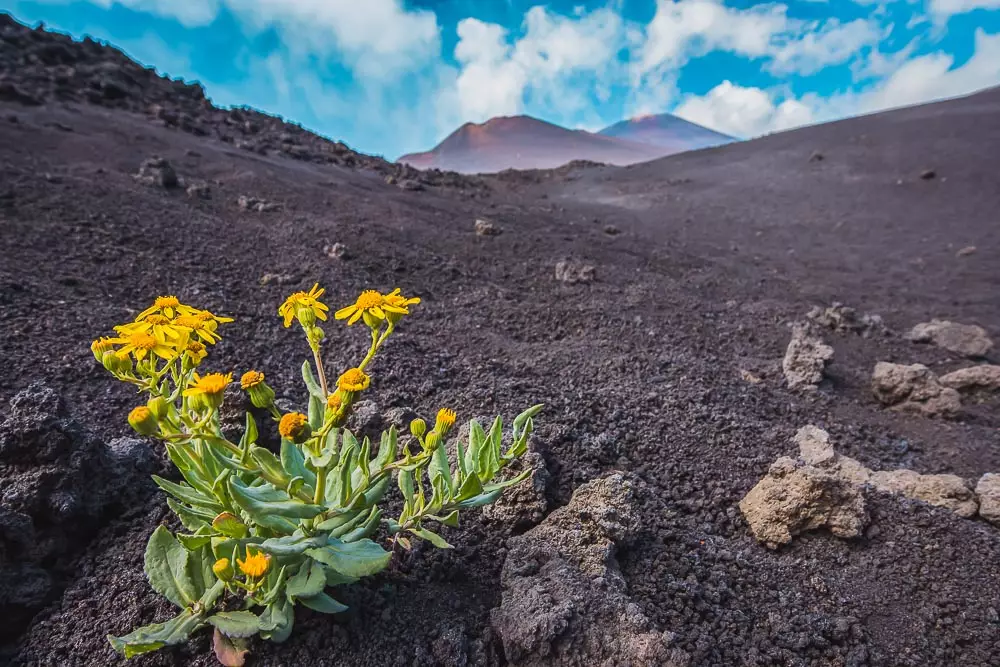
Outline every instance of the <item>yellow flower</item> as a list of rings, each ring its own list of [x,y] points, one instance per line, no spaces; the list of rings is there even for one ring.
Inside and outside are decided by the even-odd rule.
[[[255,370],[250,370],[242,375],[240,382],[242,389],[247,390],[262,383],[265,378],[263,373]]]
[[[343,400],[339,392],[334,392],[328,396],[327,401],[327,407],[334,411],[338,410],[343,404]]]
[[[147,354],[152,353],[166,360],[174,359],[177,355],[177,351],[175,347],[163,341],[157,340],[152,334],[142,331],[137,331],[111,340],[112,343],[125,345],[116,353],[121,359],[132,353],[138,361],[145,358]]]
[[[407,298],[400,294],[400,288],[396,288],[394,291],[384,297],[386,303],[395,308],[402,310],[393,312],[401,312],[401,314],[408,314],[408,306],[418,304],[422,301],[419,297],[415,297]]]
[[[335,314],[335,319],[340,320],[350,318],[347,325],[352,325],[363,317],[369,326],[377,326],[380,321],[385,319],[385,297],[379,292],[375,290],[366,290],[361,293],[355,303],[339,310]]]
[[[447,432],[455,423],[457,416],[453,410],[447,408],[443,408],[438,411],[435,426],[435,430],[443,434]]]
[[[185,347],[191,328],[171,322],[166,316],[154,313],[141,320],[127,324],[116,326],[115,330],[122,335],[127,336],[137,333],[144,333],[150,335],[159,343],[169,345],[181,350]]]
[[[206,319],[201,317],[197,314],[185,314],[177,317],[172,321],[173,326],[183,327],[194,333],[205,343],[213,344],[222,338],[216,332],[218,322],[211,318]]]
[[[220,558],[213,565],[213,572],[220,580],[228,582],[232,579],[235,573],[230,561],[228,558]]]
[[[139,314],[136,320],[139,321],[154,313],[159,313],[164,315],[169,318],[173,318],[181,304],[176,296],[171,295],[167,296],[160,296],[155,299],[154,304]]]
[[[189,341],[185,349],[185,352],[193,363],[194,365],[198,365],[207,355],[207,349],[205,345],[198,341]]]
[[[304,325],[313,323],[316,318],[325,321],[327,317],[326,312],[330,309],[318,299],[325,293],[325,289],[319,287],[317,282],[308,293],[302,291],[294,293],[287,298],[278,309],[278,313],[283,319],[284,327],[289,327],[294,319],[298,318]]]
[[[346,392],[357,392],[362,391],[368,388],[370,384],[370,376],[357,368],[352,368],[345,372],[338,378],[337,383],[338,388]]]
[[[220,373],[212,373],[204,376],[194,373],[192,385],[183,391],[183,396],[192,398],[195,407],[214,409],[218,408],[223,402],[224,394],[226,388],[232,380],[232,373],[224,375]]]
[[[306,416],[301,413],[287,413],[279,420],[279,433],[283,438],[297,442],[304,442],[311,434],[311,429]]]
[[[253,578],[259,578],[265,575],[270,568],[271,561],[269,555],[259,551],[253,554],[250,553],[248,548],[246,560],[236,559],[242,573],[248,577]]]

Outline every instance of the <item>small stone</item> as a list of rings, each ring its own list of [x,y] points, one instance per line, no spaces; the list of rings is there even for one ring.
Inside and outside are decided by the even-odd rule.
[[[332,259],[348,259],[349,255],[348,250],[346,245],[337,241],[336,243],[325,245],[323,251],[326,256]]]
[[[922,364],[904,365],[878,361],[874,370],[872,380],[872,390],[877,399],[885,405],[900,410],[919,413],[928,416],[955,417],[961,410],[961,403],[959,394],[955,389],[942,386],[935,374]]]
[[[903,469],[892,471],[877,471],[872,473],[870,483],[879,490],[903,495],[911,499],[946,508],[965,518],[973,517],[979,509],[975,494],[963,479],[955,475],[946,474],[932,475],[922,475],[912,470]]]
[[[960,392],[981,392],[1000,391],[1000,365],[983,364],[957,370],[941,377],[939,382],[944,386],[952,388]]]
[[[166,188],[173,188],[178,187],[179,181],[176,172],[170,163],[164,158],[158,156],[154,156],[143,161],[136,176],[137,180],[148,184]]]
[[[620,234],[620,229],[613,225],[608,225],[604,227],[604,233],[610,236],[615,236]]]
[[[930,180],[936,178],[936,171],[929,169],[925,169],[920,174],[920,178],[924,180]]]
[[[555,267],[555,278],[559,281],[569,284],[588,283],[594,281],[596,270],[594,266],[574,260],[565,260],[557,263]]]
[[[187,187],[186,192],[187,195],[192,198],[203,199],[211,199],[211,188],[209,184],[202,182],[193,183]]]
[[[944,320],[934,319],[930,322],[917,324],[907,335],[908,339],[917,343],[932,343],[951,352],[972,358],[985,357],[993,347],[993,342],[988,335],[985,329],[976,325],[962,324]]]
[[[956,252],[956,256],[961,257],[968,256],[974,254],[977,250],[977,246],[971,245],[962,248]]]
[[[297,281],[298,277],[292,274],[278,274],[266,273],[259,280],[259,284],[262,286],[274,285],[279,286],[290,284]]]
[[[782,367],[789,389],[799,389],[814,390],[822,380],[825,367],[833,357],[834,352],[833,348],[826,344],[809,330],[808,326],[796,323],[792,328],[792,337],[782,362]]]
[[[987,473],[980,478],[975,488],[975,492],[979,500],[979,514],[986,520],[1000,527],[1000,474],[994,473]]]
[[[818,162],[824,160],[824,155],[818,151],[813,151],[809,157],[809,162]]]
[[[491,221],[483,219],[476,219],[474,227],[475,229],[475,233],[480,236],[499,236],[503,231]]]
[[[425,189],[424,185],[418,181],[410,179],[403,179],[398,181],[397,186],[401,189],[407,191],[421,191]]]

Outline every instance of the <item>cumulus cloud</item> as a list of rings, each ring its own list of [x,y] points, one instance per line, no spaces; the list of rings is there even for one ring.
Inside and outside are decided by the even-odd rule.
[[[823,24],[817,24],[814,28],[794,37],[782,37],[769,53],[771,61],[768,65],[768,70],[775,74],[797,73],[803,75],[813,74],[828,65],[846,62],[858,54],[860,50],[877,43],[880,37],[880,31],[870,22],[861,18],[844,24],[834,19]]]
[[[934,15],[940,18],[946,18],[955,15],[967,13],[977,9],[992,10],[1000,9],[1000,0],[930,0],[929,5],[929,11]]]
[[[744,87],[726,80],[702,96],[687,96],[674,110],[674,114],[687,120],[736,137],[745,138],[756,136],[769,132],[809,124],[814,118],[812,109],[797,99],[776,100],[773,93],[754,87]]]

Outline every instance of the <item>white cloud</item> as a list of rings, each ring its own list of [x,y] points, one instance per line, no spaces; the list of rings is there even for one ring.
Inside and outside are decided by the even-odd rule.
[[[929,12],[939,18],[946,18],[955,15],[971,12],[977,9],[991,10],[1000,9],[1000,0],[930,0],[929,5]]]
[[[766,69],[775,74],[797,73],[803,75],[815,73],[827,65],[846,62],[858,54],[862,49],[878,42],[881,33],[870,21],[858,19],[845,24],[832,20],[816,26],[814,30],[792,38],[787,38],[769,53],[771,60]]]
[[[481,121],[495,115],[510,115],[522,113],[529,97],[535,105],[552,108],[557,116],[569,117],[587,113],[590,107],[589,94],[607,97],[611,84],[625,68],[617,59],[617,50],[625,44],[625,24],[618,14],[607,9],[567,17],[554,14],[539,5],[529,10],[525,16],[522,36],[514,37],[501,26],[471,18],[460,21],[457,28],[459,40],[454,52],[461,69],[456,82],[457,99],[464,119],[474,121]]]
[[[847,116],[874,112],[968,94],[989,86],[1000,84],[1000,33],[989,35],[980,29],[975,36],[976,49],[972,57],[961,66],[953,68],[954,58],[945,52],[936,52],[901,62],[897,69],[868,90],[857,93],[846,92],[823,98],[812,93],[797,98],[780,89],[766,90],[755,87],[745,87],[725,81],[703,95],[687,95],[673,111],[678,116],[722,132],[748,138],[767,133]]]

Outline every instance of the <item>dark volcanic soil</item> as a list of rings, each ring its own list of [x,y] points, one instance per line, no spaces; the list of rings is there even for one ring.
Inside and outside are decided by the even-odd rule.
[[[141,73],[109,49],[28,31],[0,18],[0,400],[4,404],[39,379],[62,394],[68,413],[38,387],[20,398],[0,432],[0,606],[5,610],[0,661],[39,666],[120,665],[104,636],[165,618],[169,608],[144,581],[142,556],[147,536],[170,513],[147,482],[150,464],[124,422],[136,396],[95,364],[87,345],[163,293],[237,318],[208,362],[214,369],[260,368],[290,399],[303,399],[296,371],[306,350],[296,333],[282,328],[275,309],[287,293],[321,282],[332,305],[349,303],[361,289],[402,287],[424,299],[375,367],[372,397],[381,408],[455,406],[463,418],[497,411],[509,417],[533,402],[546,403],[534,446],[549,468],[548,510],[565,505],[580,484],[617,469],[636,478],[639,527],[616,555],[632,602],[690,665],[1000,665],[1000,529],[922,504],[884,495],[870,499],[874,522],[864,538],[850,543],[817,531],[774,553],[755,543],[736,505],[778,456],[796,452],[789,437],[809,422],[829,430],[839,450],[875,468],[954,473],[971,479],[1000,468],[1000,422],[996,401],[970,406],[958,421],[931,420],[882,410],[867,387],[875,361],[920,362],[942,371],[968,364],[938,349],[892,337],[826,336],[837,354],[818,393],[796,394],[784,388],[780,368],[790,321],[835,300],[882,316],[897,333],[932,317],[980,324],[1000,338],[1000,92],[826,125],[623,169],[593,167],[480,179],[400,170],[256,113],[213,109],[196,90]],[[252,665],[512,665],[490,614],[501,602],[500,578],[511,528],[472,512],[448,537],[454,552],[420,548],[378,577],[337,593],[352,611],[336,618],[301,612],[287,644],[254,643]],[[132,175],[153,154],[167,158],[185,183],[209,183],[209,199],[139,182]],[[186,647],[131,661],[135,665],[211,665],[209,638],[203,634]],[[362,351],[364,333],[330,326],[329,363],[340,367]],[[571,284],[554,279],[556,262],[569,259],[595,266],[594,281]],[[488,217],[504,230],[500,236],[476,236],[475,218]],[[241,211],[242,194],[277,204],[273,211]],[[107,479],[129,480],[130,493],[107,498]],[[330,258],[323,247],[343,243],[347,256]],[[59,488],[64,505],[40,507]],[[22,437],[26,423],[45,426]],[[25,586],[24,571],[42,583]],[[98,452],[94,440],[117,445]]]

